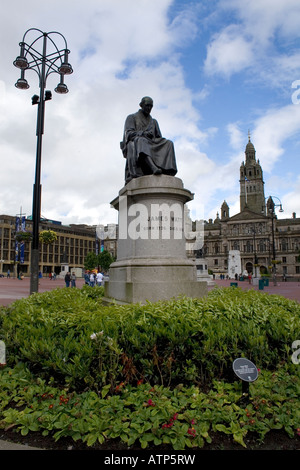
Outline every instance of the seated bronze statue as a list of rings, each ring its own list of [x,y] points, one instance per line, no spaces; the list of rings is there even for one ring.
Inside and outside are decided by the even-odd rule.
[[[163,174],[175,176],[177,172],[174,147],[173,142],[162,137],[159,127],[158,122],[150,116],[153,105],[153,100],[149,97],[143,97],[140,104],[141,109],[137,112],[128,116],[125,121],[123,140],[121,143],[121,147],[123,154],[126,159],[125,176],[125,185],[134,178],[146,175],[158,175]]]

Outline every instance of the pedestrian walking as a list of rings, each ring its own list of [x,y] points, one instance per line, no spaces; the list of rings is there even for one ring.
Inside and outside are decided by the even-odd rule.
[[[66,287],[69,287],[70,286],[71,276],[70,277],[70,272],[67,272],[65,276],[65,281]]]
[[[90,286],[93,287],[94,287],[95,279],[94,273],[91,273],[90,276]]]
[[[97,286],[102,286],[103,281],[103,277],[104,277],[102,273],[100,272],[98,272],[96,278],[97,282]]]

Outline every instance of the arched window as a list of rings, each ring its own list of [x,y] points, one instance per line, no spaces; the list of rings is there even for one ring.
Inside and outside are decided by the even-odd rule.
[[[234,241],[233,244],[233,250],[239,250],[239,242],[238,241]]]
[[[246,252],[249,253],[253,251],[253,246],[249,240],[246,242]]]

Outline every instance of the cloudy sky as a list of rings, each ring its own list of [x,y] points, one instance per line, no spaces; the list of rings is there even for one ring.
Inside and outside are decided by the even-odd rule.
[[[22,210],[28,217],[32,211],[32,190],[35,172],[36,148],[36,106],[31,105],[31,97],[39,92],[38,75],[31,69],[24,74],[30,86],[29,90],[18,90],[14,85],[21,74],[12,64],[19,52],[19,44],[28,28],[37,28],[45,32],[57,31],[65,36],[71,53],[69,59],[75,72],[65,78],[70,93],[61,96],[53,91],[60,77],[53,73],[48,77],[46,88],[52,91],[52,100],[46,103],[42,158],[42,216],[67,223],[105,224],[117,222],[117,212],[109,206],[124,184],[124,161],[119,146],[126,116],[138,110],[141,97],[149,94],[154,100],[153,116],[158,120],[163,136],[174,140],[179,178],[183,179],[184,186],[195,194],[194,201],[189,204],[192,218],[215,218],[224,199],[230,205],[230,216],[239,212],[239,169],[244,157],[249,131],[264,173],[265,195],[279,198],[285,211],[282,216],[291,217],[294,211],[300,216],[300,3],[296,0],[89,0],[80,3],[69,0],[52,0],[46,3],[35,0],[20,1],[12,0],[2,8],[0,20],[1,50],[0,92],[0,214],[16,215]],[[31,43],[37,33],[31,32],[26,37]],[[51,36],[59,44],[59,36]]]

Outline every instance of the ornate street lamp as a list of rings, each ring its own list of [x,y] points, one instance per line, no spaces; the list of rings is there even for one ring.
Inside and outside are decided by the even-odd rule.
[[[39,258],[39,227],[41,208],[41,186],[40,182],[41,166],[42,136],[44,132],[44,122],[45,102],[52,98],[51,91],[45,89],[47,79],[50,74],[55,73],[60,74],[60,82],[55,89],[58,94],[64,94],[69,91],[64,82],[64,75],[72,74],[73,70],[68,60],[69,51],[66,40],[62,34],[55,31],[47,33],[35,28],[31,28],[26,31],[20,44],[20,54],[13,63],[17,68],[21,69],[21,76],[17,81],[15,85],[18,89],[28,89],[29,85],[25,77],[25,71],[29,70],[33,70],[37,73],[39,80],[40,95],[34,95],[32,98],[32,104],[38,104],[37,121],[37,128],[36,132],[37,138],[36,160],[35,181],[33,188],[33,202],[32,217],[33,227],[31,257],[31,270],[30,293],[38,292]],[[25,42],[26,37],[32,33],[36,33],[32,42]],[[61,42],[63,47],[60,50],[52,38],[55,37]],[[41,44],[42,52],[37,51],[38,44]],[[50,46],[50,52],[48,52],[48,46]]]
[[[254,234],[253,235],[253,252],[254,256],[253,271],[253,277],[256,278],[257,278],[258,257],[257,255],[256,246],[256,233],[259,233],[259,230],[258,232],[254,222],[254,224],[250,229],[250,233]]]
[[[275,207],[279,207],[279,212],[284,212],[283,207],[282,209],[282,204],[279,198],[274,196],[269,196],[269,197],[265,199],[268,199],[267,203],[268,211],[271,217],[272,237],[272,244],[273,258],[272,262],[273,266],[272,268],[273,274],[273,283],[275,287],[277,285],[276,276],[276,253],[275,242],[274,225],[275,211]],[[273,200],[274,198],[278,200],[280,204],[275,204]]]

